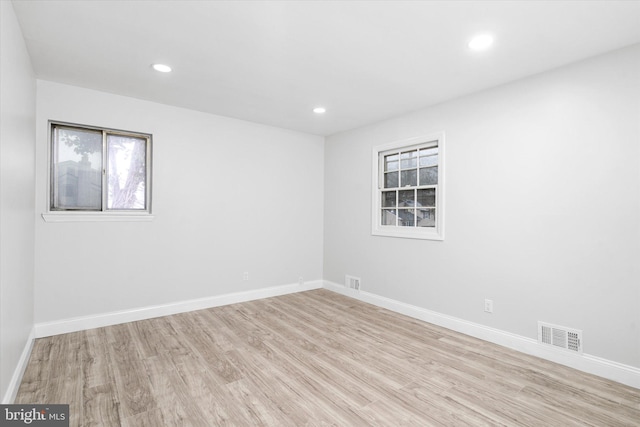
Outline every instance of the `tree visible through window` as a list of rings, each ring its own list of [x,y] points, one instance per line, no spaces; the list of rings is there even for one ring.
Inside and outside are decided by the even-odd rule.
[[[53,123],[52,128],[51,200],[50,210],[57,211],[149,211],[149,183],[150,135],[60,124]]]

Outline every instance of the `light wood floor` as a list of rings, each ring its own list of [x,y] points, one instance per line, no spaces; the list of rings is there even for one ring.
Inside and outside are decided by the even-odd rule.
[[[640,390],[586,374],[425,323],[324,290],[306,292],[35,340],[36,343],[15,403],[70,403],[71,426],[302,426],[306,425],[371,426],[635,426],[640,426]]]

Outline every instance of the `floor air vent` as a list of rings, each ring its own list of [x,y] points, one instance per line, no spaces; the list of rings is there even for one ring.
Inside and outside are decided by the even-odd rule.
[[[546,345],[550,345],[577,353],[582,354],[582,331],[541,322],[538,322],[538,342]]]
[[[345,286],[350,289],[352,289],[358,291],[360,290],[361,279],[360,278],[348,275],[345,275]]]

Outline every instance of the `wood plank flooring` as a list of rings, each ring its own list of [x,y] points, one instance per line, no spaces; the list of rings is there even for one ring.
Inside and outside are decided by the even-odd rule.
[[[344,426],[640,426],[640,390],[635,389],[384,310],[323,289],[40,339],[36,342],[15,403],[70,403],[71,426]]]

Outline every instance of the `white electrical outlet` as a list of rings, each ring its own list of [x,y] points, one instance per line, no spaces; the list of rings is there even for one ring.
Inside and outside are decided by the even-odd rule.
[[[244,272],[242,276],[243,281],[248,281],[249,279],[249,272]]]
[[[304,278],[301,276],[300,276],[298,281],[299,285],[304,285]]]
[[[488,313],[493,313],[493,301],[489,299],[485,299],[484,307],[484,311]]]

